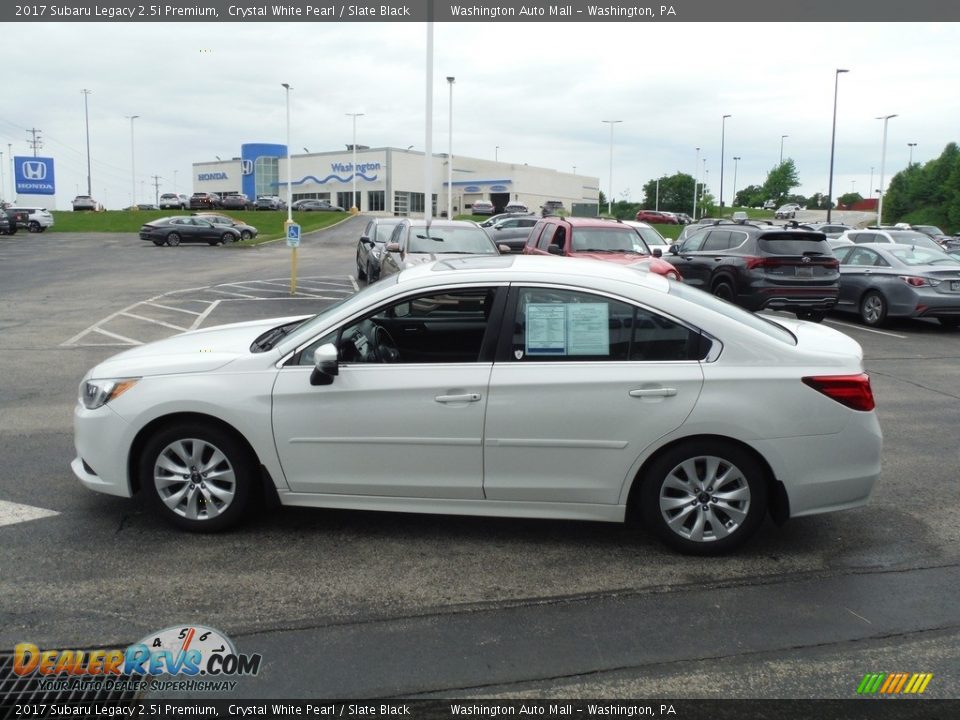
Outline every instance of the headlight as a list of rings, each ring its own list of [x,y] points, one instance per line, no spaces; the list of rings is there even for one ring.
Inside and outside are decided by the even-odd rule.
[[[117,379],[85,380],[80,386],[80,402],[88,409],[96,409],[119,396],[134,386],[141,378],[121,378]]]

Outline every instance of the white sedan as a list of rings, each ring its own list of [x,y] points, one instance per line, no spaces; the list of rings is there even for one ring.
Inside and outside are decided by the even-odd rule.
[[[422,265],[376,283],[315,316],[242,323],[198,330],[123,352],[94,367],[82,381],[75,415],[76,475],[89,489],[125,497],[145,491],[163,515],[188,530],[219,530],[242,519],[264,493],[275,494],[284,505],[620,522],[635,516],[670,545],[686,553],[713,554],[730,550],[753,534],[769,510],[776,520],[863,506],[879,476],[882,438],[860,348],[851,338],[822,325],[754,314],[656,275],[597,261],[492,255]]]

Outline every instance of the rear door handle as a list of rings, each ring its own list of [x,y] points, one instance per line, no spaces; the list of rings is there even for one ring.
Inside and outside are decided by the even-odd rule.
[[[675,388],[663,387],[661,388],[651,388],[637,389],[629,391],[629,396],[638,398],[647,397],[672,397],[677,394],[677,390]]]
[[[465,394],[443,395],[435,396],[435,401],[442,404],[454,403],[479,402],[482,396],[478,393],[467,393]]]

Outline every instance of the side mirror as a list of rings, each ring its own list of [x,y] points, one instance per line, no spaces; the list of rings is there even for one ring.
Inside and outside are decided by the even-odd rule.
[[[670,254],[674,255],[678,255],[679,253],[679,248],[677,244],[672,244],[669,246],[669,250]]]
[[[374,244],[368,236],[364,235],[360,237],[360,242],[367,245],[372,245]]]
[[[500,244],[497,246],[500,253],[501,254],[508,254],[511,252],[511,248],[508,246],[504,244]]]
[[[661,258],[663,253],[662,254],[662,249],[659,247],[654,247],[652,251],[653,256],[657,258]]]
[[[387,252],[391,252],[396,253],[400,252],[400,243],[388,243],[385,248]]]
[[[314,369],[310,377],[310,384],[315,386],[332,384],[334,377],[339,374],[338,367],[338,352],[336,346],[330,343],[321,346],[316,350],[314,355],[315,363]]]
[[[563,255],[563,250],[560,246],[556,245],[549,245],[547,251],[550,254],[559,255]]]

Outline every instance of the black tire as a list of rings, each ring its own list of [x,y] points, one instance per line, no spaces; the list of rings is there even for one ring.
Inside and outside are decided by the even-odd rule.
[[[170,232],[166,237],[166,244],[169,246],[178,246],[181,241],[180,235],[175,232]]]
[[[364,268],[361,267],[359,253],[356,259],[357,275],[359,280],[367,280],[367,274]]]
[[[938,321],[942,327],[954,329],[955,328],[960,327],[960,317],[939,317]]]
[[[37,221],[29,221],[28,228],[29,232],[34,233],[38,233],[43,231],[40,225]]]
[[[798,319],[804,320],[816,323],[822,322],[826,315],[825,311],[798,311],[796,315]]]
[[[735,294],[732,285],[726,281],[718,281],[713,287],[712,291],[715,296],[730,303],[735,303]]]
[[[639,511],[645,527],[654,531],[666,544],[683,553],[695,555],[718,555],[731,551],[749,539],[759,527],[766,513],[768,488],[767,479],[761,465],[749,452],[728,441],[706,439],[683,442],[669,449],[652,463],[645,472],[639,494]],[[698,477],[688,479],[682,466],[692,461]],[[721,479],[716,486],[705,483],[712,479],[709,470],[713,462],[717,462],[713,474]],[[682,490],[688,484],[690,491]]]
[[[243,230],[241,233],[240,238],[243,240],[247,240],[252,239],[253,235],[251,231],[247,230]]]
[[[253,505],[258,489],[258,462],[243,442],[232,433],[217,426],[194,421],[161,428],[148,440],[139,459],[139,469],[141,486],[166,520],[184,529],[196,532],[216,532],[235,525],[245,517]],[[186,455],[199,452],[199,463],[186,467],[190,460]],[[174,473],[171,468],[183,464],[184,474]],[[218,451],[224,460],[215,461],[213,451]],[[210,475],[219,474],[216,479],[203,474],[205,466]],[[177,502],[178,493],[185,502]],[[157,465],[163,455],[163,466]],[[230,497],[224,504],[223,497]]]
[[[860,307],[860,314],[862,322],[867,325],[873,327],[881,326],[886,320],[888,309],[888,305],[886,300],[882,294],[876,291],[869,291],[861,298]]]
[[[224,233],[220,240],[220,244],[225,244],[235,242],[239,237],[232,233]]]
[[[160,247],[164,245],[166,241],[160,240],[154,240],[152,241],[155,246]]]

